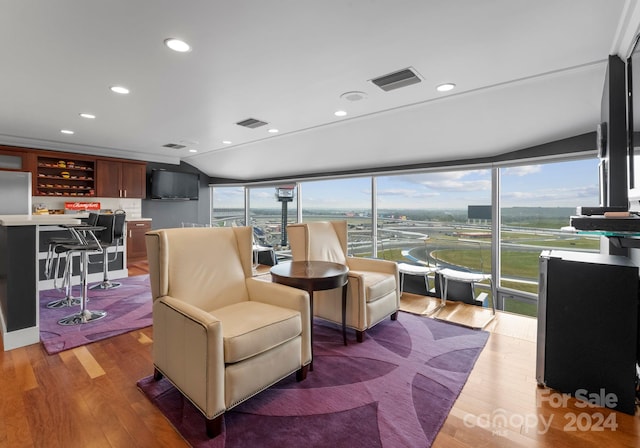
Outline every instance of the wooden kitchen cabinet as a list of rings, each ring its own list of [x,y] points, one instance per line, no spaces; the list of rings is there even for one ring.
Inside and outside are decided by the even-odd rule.
[[[146,163],[141,163],[117,161],[98,159],[96,165],[96,182],[97,196],[102,197],[133,198],[146,198]]]
[[[0,145],[0,170],[17,171],[23,171],[32,172],[32,175],[35,175],[35,154],[22,148]]]
[[[127,220],[127,238],[126,242],[127,246],[127,258],[128,262],[132,262],[144,260],[147,258],[145,237],[145,233],[151,230],[151,220]]]

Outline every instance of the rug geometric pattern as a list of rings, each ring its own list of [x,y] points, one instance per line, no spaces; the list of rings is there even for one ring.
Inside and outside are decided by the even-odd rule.
[[[266,390],[237,406],[224,415],[223,435],[211,440],[206,437],[203,416],[166,379],[156,382],[150,377],[140,379],[138,386],[193,447],[270,447],[279,448],[297,446],[328,447],[428,447],[432,444],[468,377],[489,336],[488,332],[469,329],[401,312],[397,321],[386,320],[368,331],[363,343],[354,342],[351,332],[348,346],[343,346],[339,328],[316,320],[314,331],[314,369],[303,382],[296,382],[293,374]]]
[[[108,312],[105,318],[85,324],[70,326],[64,326],[57,324],[58,320],[79,311],[79,306],[51,309],[47,308],[46,304],[53,300],[64,298],[64,292],[55,289],[40,291],[40,339],[49,355],[152,325],[152,302],[148,275],[141,275],[116,280],[123,285],[117,288],[106,290],[89,290],[87,308],[91,310],[102,310]],[[80,286],[75,286],[72,293],[76,297],[80,297]]]

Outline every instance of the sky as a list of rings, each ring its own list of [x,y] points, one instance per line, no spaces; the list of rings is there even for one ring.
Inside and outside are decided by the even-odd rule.
[[[538,207],[558,207],[597,206],[599,202],[598,159],[530,165],[501,169],[501,207],[527,206]],[[452,171],[433,173],[407,174],[377,177],[378,209],[465,209],[469,205],[491,205],[491,169]],[[369,177],[327,180],[301,183],[302,209],[332,209],[371,210],[371,181]],[[214,208],[243,208],[242,188],[228,188],[214,189]],[[250,193],[251,207],[262,208],[280,207],[275,198],[275,188],[251,188]]]

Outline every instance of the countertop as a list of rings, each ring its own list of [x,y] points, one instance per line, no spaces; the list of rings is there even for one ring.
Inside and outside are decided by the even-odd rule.
[[[68,225],[79,224],[81,221],[77,215],[0,215],[0,225],[5,226],[16,226],[39,225]]]
[[[81,219],[89,217],[87,213],[78,213],[76,214],[62,214],[40,215],[0,215],[0,225],[5,226],[43,225],[60,225],[79,224]],[[127,217],[125,221],[152,221],[151,218],[132,218]]]
[[[58,215],[40,215],[43,216],[62,216],[70,218],[80,219],[84,219],[89,217],[89,213],[81,212],[79,213],[70,213]],[[127,221],[152,221],[152,218],[132,217],[128,215],[125,219]]]

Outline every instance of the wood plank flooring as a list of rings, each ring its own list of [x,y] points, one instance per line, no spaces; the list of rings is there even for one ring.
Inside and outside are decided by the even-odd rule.
[[[0,447],[184,447],[188,445],[161,414],[135,386],[137,380],[152,373],[151,350],[154,330],[150,327],[49,356],[39,344],[0,353]],[[435,442],[433,447],[637,447],[640,443],[640,417],[617,413],[601,408],[579,408],[571,398],[565,406],[554,407],[556,395],[552,391],[537,388],[535,378],[536,320],[502,312],[487,328],[491,333],[487,344]],[[432,306],[434,299],[404,293],[403,308],[419,313]],[[452,304],[442,311],[442,316],[455,312],[456,319],[474,318],[477,308]],[[145,262],[129,266],[130,276],[149,272]],[[350,333],[350,342],[356,338]]]

